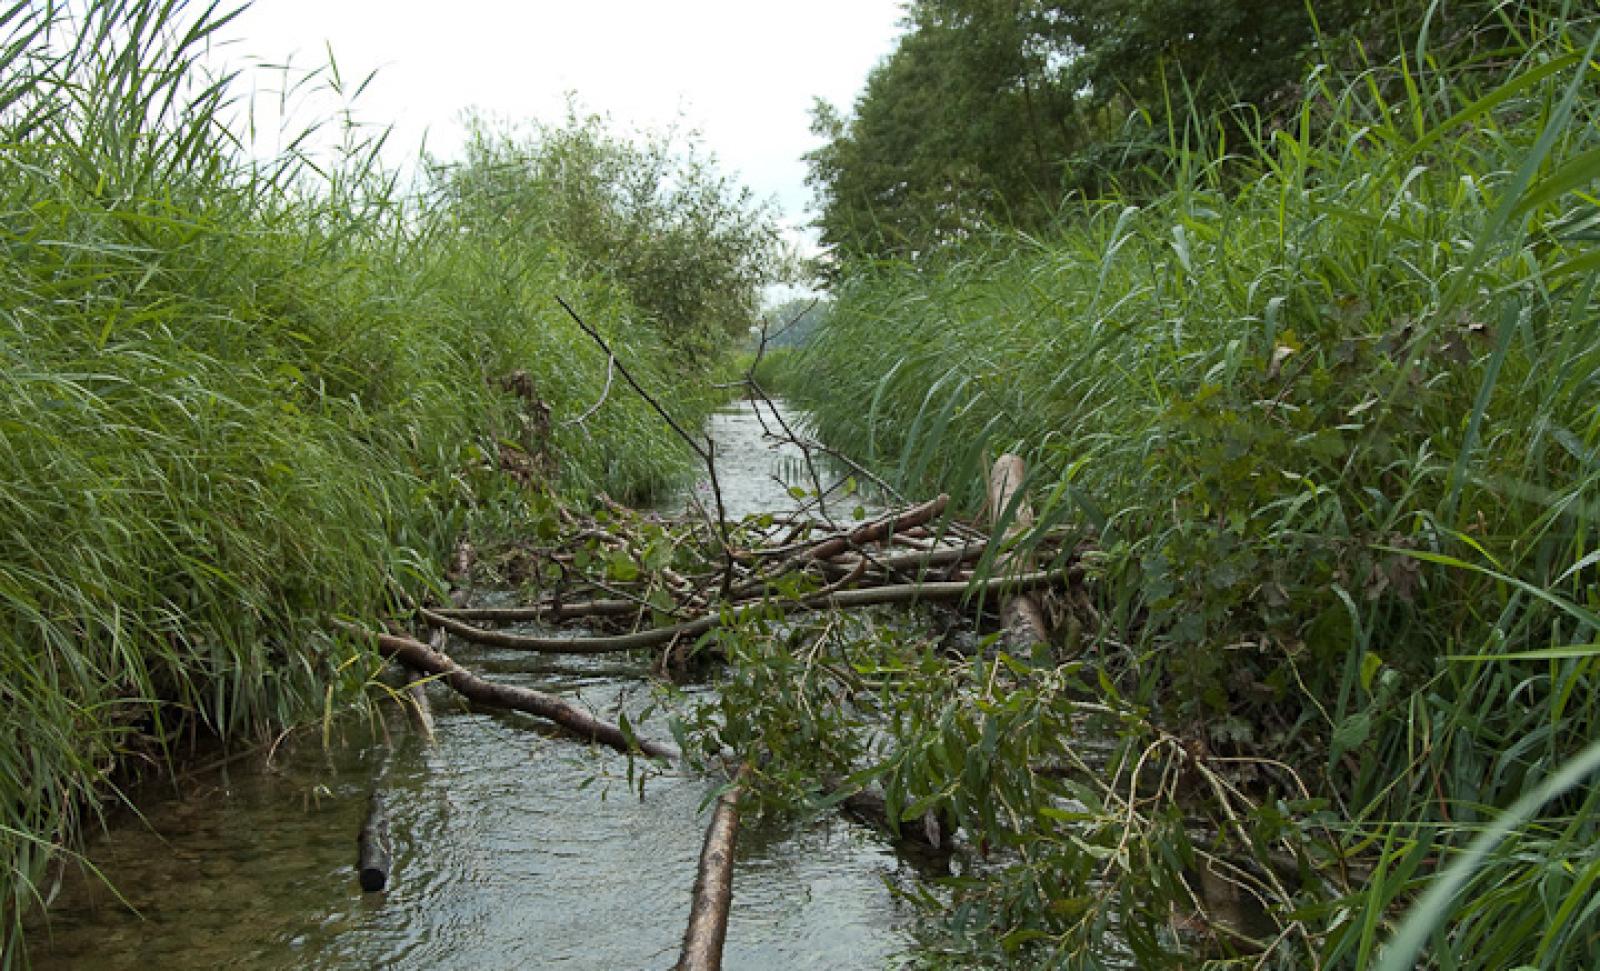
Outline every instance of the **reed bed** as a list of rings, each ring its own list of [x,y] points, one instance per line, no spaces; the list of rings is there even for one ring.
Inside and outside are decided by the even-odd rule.
[[[622,287],[570,260],[566,241],[525,227],[499,233],[458,194],[405,191],[377,159],[383,133],[352,126],[335,158],[301,155],[308,131],[275,159],[248,156],[228,120],[245,116],[233,79],[202,70],[207,44],[232,16],[224,7],[102,0],[56,6],[22,1],[0,9],[0,555],[0,967],[18,963],[21,919],[39,901],[46,862],[74,846],[121,782],[141,766],[166,767],[198,736],[242,745],[356,699],[380,662],[368,646],[329,634],[330,615],[379,616],[403,589],[422,597],[454,537],[472,520],[490,526],[551,491],[643,496],[672,483],[686,460],[642,403],[617,394],[598,408],[607,363],[552,299],[562,294],[609,334],[636,372],[690,423],[711,403],[664,366],[666,341],[636,312]],[[299,83],[338,85],[328,70]]]
[[[1153,785],[1171,801],[1115,809],[1037,780],[1018,788],[1008,843],[1021,858],[961,887],[943,909],[953,930],[934,953],[1025,966],[1095,967],[1107,934],[1135,950],[1143,966],[1188,966],[1174,937],[1149,930],[1163,906],[1192,903],[1196,846],[1256,858],[1254,886],[1281,931],[1262,954],[1223,933],[1221,950],[1240,966],[1442,968],[1593,967],[1600,952],[1593,883],[1600,875],[1594,770],[1600,652],[1600,313],[1596,303],[1600,168],[1600,27],[1587,7],[1499,3],[1476,32],[1444,42],[1423,30],[1393,62],[1313,71],[1297,114],[1272,120],[1234,114],[1221,126],[1195,114],[1172,138],[1156,198],[1074,200],[1047,235],[991,234],[912,264],[846,266],[836,303],[814,342],[781,362],[783,391],[813,410],[821,438],[872,463],[906,493],[946,492],[976,509],[987,456],[1013,449],[1028,456],[1041,536],[1068,523],[1091,543],[1093,610],[1071,623],[1084,654],[1049,676],[1076,678],[1118,708],[1124,738],[1104,776],[1132,791]],[[1033,720],[1080,709],[1084,698],[1052,681],[1052,693],[1018,687]],[[1181,745],[1202,776],[1157,769],[1166,744]],[[1216,847],[1178,825],[1186,814],[1207,815]],[[1282,884],[1270,881],[1269,847],[1295,862]],[[941,799],[978,799],[955,778]]]

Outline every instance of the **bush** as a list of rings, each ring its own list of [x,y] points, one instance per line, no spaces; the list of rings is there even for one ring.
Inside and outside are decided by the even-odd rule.
[[[541,125],[522,137],[491,131],[481,119],[474,123],[464,165],[438,169],[438,195],[466,232],[533,241],[562,240],[578,272],[614,281],[629,297],[644,323],[654,328],[686,364],[713,361],[730,337],[740,339],[757,320],[762,287],[779,279],[785,268],[771,208],[716,170],[715,162],[691,137],[682,139],[675,133],[653,135],[637,141],[614,134],[605,119],[571,109],[563,126]]]

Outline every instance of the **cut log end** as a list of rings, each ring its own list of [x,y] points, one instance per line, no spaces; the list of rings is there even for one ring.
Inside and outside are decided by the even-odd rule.
[[[373,792],[369,803],[367,816],[358,838],[358,869],[360,885],[364,892],[374,892],[386,889],[392,861],[389,843],[389,831],[387,813],[381,793]]]

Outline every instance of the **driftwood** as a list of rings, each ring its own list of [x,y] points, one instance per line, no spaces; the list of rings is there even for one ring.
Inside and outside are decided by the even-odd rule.
[[[352,625],[340,623],[341,628],[358,635],[375,639],[382,654],[411,668],[439,678],[469,701],[487,707],[523,712],[555,723],[586,740],[602,743],[625,753],[637,751],[650,756],[676,760],[681,755],[675,747],[638,737],[631,739],[621,728],[598,718],[558,697],[530,689],[489,682],[462,668],[446,655],[417,640],[397,635],[374,633]]]
[[[949,501],[948,495],[942,494],[934,499],[895,515],[886,516],[857,528],[844,536],[836,536],[819,543],[809,549],[804,555],[805,559],[816,561],[829,559],[852,548],[885,540],[895,533],[925,524],[936,518],[943,512]]]
[[[786,575],[818,568],[826,573],[830,567],[847,570],[852,566],[831,561],[848,551],[862,550],[872,544],[886,542],[905,531],[920,528],[942,514],[948,503],[948,496],[942,494],[933,500],[896,512],[891,512],[851,530],[818,539],[812,539],[756,550],[753,555],[769,561],[783,556],[775,565],[728,588],[722,600],[735,603],[762,597],[776,580]]]
[[[922,550],[918,552],[887,554],[862,553],[854,555],[842,555],[826,563],[823,569],[834,574],[841,574],[853,568],[857,562],[863,562],[885,573],[893,575],[918,575],[934,569],[977,560],[987,547],[987,543],[973,542],[956,546]]]
[[[411,679],[404,687],[404,704],[413,725],[429,744],[435,742],[435,725],[430,702],[425,689],[426,672],[401,664]],[[458,540],[445,576],[453,585],[449,595],[452,606],[458,608],[464,605],[470,596],[467,587],[477,552],[464,535]],[[442,654],[447,644],[448,636],[445,632],[436,630],[431,633],[428,644],[431,649]]]
[[[727,611],[726,615],[736,620],[768,608],[784,613],[833,608],[843,609],[873,605],[959,600],[969,595],[1026,590],[1048,585],[1068,577],[1067,571],[1039,571],[1012,577],[996,577],[976,585],[963,581],[948,581],[824,592],[814,596],[791,600],[777,600]],[[724,623],[724,612],[712,613],[685,623],[620,635],[584,637],[517,634],[483,629],[425,609],[418,612],[430,624],[466,640],[491,646],[544,653],[583,654],[609,653],[662,646],[682,638],[697,637]]]
[[[634,600],[601,598],[590,600],[570,600],[546,599],[532,604],[496,607],[459,607],[434,609],[436,615],[458,621],[516,623],[539,621],[558,623],[569,620],[605,617],[637,617],[650,608]],[[979,559],[987,546],[987,542],[970,542],[964,544],[885,554],[866,552],[842,553],[832,559],[820,562],[823,573],[835,577],[847,575],[861,562],[885,576],[918,576],[934,570]],[[759,583],[735,589],[734,603],[745,603],[764,598],[767,579]]]
[[[996,462],[989,477],[988,499],[990,519],[997,527],[1008,510],[1013,514],[1005,535],[1008,541],[1032,526],[1033,520],[1032,508],[1025,494],[1019,494],[1025,471],[1023,459],[1010,453],[1002,455]],[[1001,619],[1006,638],[1014,647],[1049,642],[1048,625],[1036,599],[1026,590],[1017,589],[1006,592],[1001,604]],[[997,561],[997,571],[1003,573],[1018,570],[1026,571],[1029,565],[1024,557],[1006,554]]]
[[[512,545],[503,564],[511,575],[538,579],[545,587],[539,599],[523,606],[465,607],[460,603],[432,609],[435,616],[479,626],[503,622],[539,621],[551,625],[582,619],[585,635],[623,635],[629,640],[576,645],[576,637],[545,642],[545,650],[592,652],[650,647],[708,629],[704,618],[712,612],[782,597],[803,600],[815,594],[795,593],[796,587],[834,585],[845,588],[889,587],[915,581],[965,579],[991,545],[971,538],[972,529],[942,517],[948,501],[942,497],[886,513],[868,522],[841,527],[811,519],[747,516],[730,535],[736,546],[727,552],[691,520],[637,514],[618,506],[597,518],[584,518],[563,509],[561,531],[545,543],[532,538]],[[670,623],[694,625],[668,634],[645,630]],[[497,643],[464,627],[453,632],[482,642]],[[1062,536],[1040,537],[1045,551],[1059,545]],[[528,641],[498,642],[526,649]]]
[[[749,769],[744,766],[737,775],[732,786],[718,798],[704,841],[694,888],[691,913],[676,971],[720,971],[732,895],[733,858],[739,822],[738,804]]]
[[[381,791],[374,791],[370,798],[367,816],[358,838],[358,869],[360,885],[365,892],[381,891],[385,888],[390,872],[392,859],[389,843],[388,818]]]

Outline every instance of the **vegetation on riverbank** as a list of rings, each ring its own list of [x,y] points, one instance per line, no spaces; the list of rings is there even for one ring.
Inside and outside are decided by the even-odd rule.
[[[1600,177],[1600,23],[1573,5],[1504,4],[1444,49],[1425,28],[1392,62],[1310,74],[1299,109],[1279,115],[1174,116],[1165,153],[1137,181],[1168,188],[1135,202],[1112,193],[1074,202],[1051,224],[1028,235],[967,230],[905,259],[846,261],[828,321],[810,345],[782,361],[786,392],[814,411],[822,438],[873,465],[908,493],[947,491],[976,509],[986,457],[1011,448],[1027,453],[1043,531],[1070,525],[1089,543],[1091,602],[1063,610],[1067,664],[1013,659],[967,665],[958,681],[926,675],[927,660],[874,661],[907,680],[894,750],[877,768],[915,811],[947,806],[996,858],[931,906],[947,916],[946,961],[1098,968],[1112,937],[1134,950],[1141,967],[1187,966],[1166,918],[1192,908],[1198,870],[1222,875],[1262,901],[1275,922],[1259,946],[1221,932],[1212,943],[1253,967],[1371,967],[1408,906],[1456,860],[1469,859],[1460,894],[1426,898],[1414,927],[1430,968],[1589,967],[1597,960],[1598,786],[1560,776],[1594,762],[1600,625],[1595,566],[1600,554],[1600,330],[1596,184]],[[1121,737],[1107,764],[1050,774],[1071,758],[1070,733],[1098,719]],[[1514,804],[1513,827],[1476,859],[1462,850]]]
[[[240,147],[238,85],[205,73],[203,51],[231,16],[224,8],[103,0],[59,7],[17,0],[0,8],[0,450],[0,904],[5,967],[14,963],[20,918],[38,902],[43,864],[93,821],[123,770],[165,764],[198,734],[242,744],[359,695],[377,655],[327,630],[330,615],[385,615],[400,591],[423,596],[463,522],[514,513],[532,489],[647,496],[682,473],[685,457],[641,400],[606,390],[608,362],[553,301],[561,294],[613,340],[635,373],[690,423],[714,401],[682,377],[687,359],[674,348],[715,346],[774,266],[771,250],[733,252],[719,234],[771,235],[764,222],[698,152],[676,160],[670,142],[653,142],[650,173],[593,119],[529,143],[503,139],[501,153],[430,171],[420,192],[407,191],[377,160],[382,133],[348,125],[338,157],[252,158]],[[567,168],[588,175],[587,218],[659,227],[681,214],[694,232],[671,240],[674,272],[688,273],[673,318],[638,303],[638,288],[588,258],[583,227],[517,206],[540,190],[505,164],[512,149],[586,140],[590,152]],[[678,214],[675,200],[636,199],[627,180],[666,171],[702,210]],[[716,290],[717,312],[704,324],[696,306]],[[298,81],[339,88],[333,70]]]

